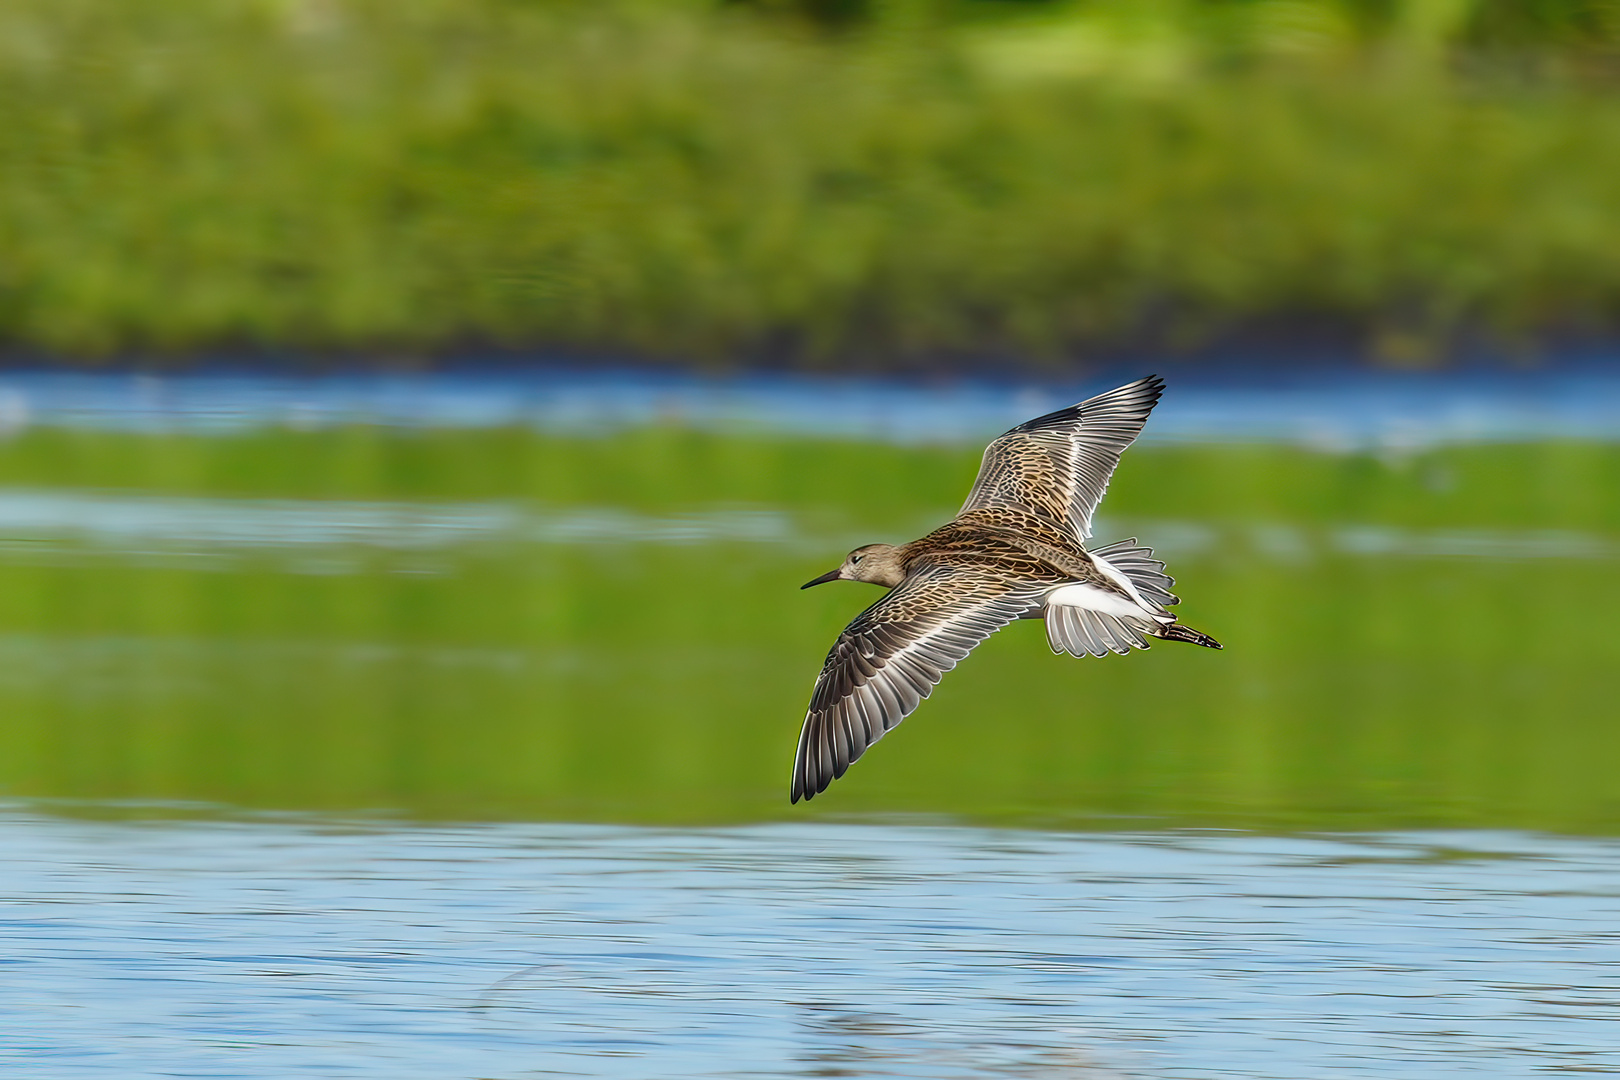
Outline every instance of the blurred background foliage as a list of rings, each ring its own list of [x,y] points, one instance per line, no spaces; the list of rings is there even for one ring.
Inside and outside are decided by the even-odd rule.
[[[87,358],[139,350],[177,356],[212,349],[387,350],[410,357],[475,346],[550,347],[711,362],[922,365],[948,358],[1043,360],[1124,343],[1189,348],[1253,333],[1322,334],[1398,364],[1429,364],[1472,342],[1511,347],[1613,329],[1620,310],[1620,1],[1514,0],[385,0],[5,0],[0,14],[0,343]]]

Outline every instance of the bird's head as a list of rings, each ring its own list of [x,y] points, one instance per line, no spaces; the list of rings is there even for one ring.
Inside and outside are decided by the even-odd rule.
[[[836,580],[847,580],[867,582],[892,587],[899,584],[904,577],[900,548],[893,545],[876,543],[854,549],[846,558],[841,566],[804,584],[801,589]]]

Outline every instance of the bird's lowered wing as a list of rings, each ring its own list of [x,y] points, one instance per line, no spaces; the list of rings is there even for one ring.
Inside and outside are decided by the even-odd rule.
[[[1083,541],[1091,536],[1092,516],[1125,449],[1138,436],[1165,386],[1158,376],[1150,376],[1079,403],[1023,423],[995,439],[987,446],[976,481],[961,511],[1012,505],[1046,518]]]
[[[942,562],[915,570],[901,584],[855,618],[838,637],[818,676],[798,743],[791,787],[792,802],[813,798],[837,778],[873,744],[915,709],[944,675],[983,640],[1030,608],[1060,577],[1045,578],[974,563]]]

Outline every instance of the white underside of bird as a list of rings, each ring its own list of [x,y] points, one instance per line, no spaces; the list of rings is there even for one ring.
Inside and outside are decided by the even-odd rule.
[[[1124,594],[1089,583],[1077,582],[1058,586],[1045,596],[1044,607],[1073,607],[1132,620],[1148,620],[1152,623],[1163,624],[1174,622],[1175,618],[1160,607],[1147,601],[1127,575],[1101,557],[1093,555],[1093,560],[1098,570],[1112,583],[1118,586]]]

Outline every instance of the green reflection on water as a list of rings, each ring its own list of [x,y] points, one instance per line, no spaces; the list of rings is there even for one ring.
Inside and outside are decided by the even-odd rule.
[[[748,439],[653,429],[613,439],[559,439],[519,431],[406,433],[359,429],[209,438],[30,431],[0,452],[0,793],[22,798],[196,800],[253,808],[401,811],[416,816],[692,822],[914,812],[1029,823],[1333,828],[1449,825],[1620,832],[1620,729],[1612,702],[1620,640],[1606,613],[1620,598],[1620,447],[1562,444],[1449,448],[1396,458],[1315,454],[1283,447],[1139,447],[1129,454],[1106,504],[1101,539],[1137,532],[1171,559],[1187,621],[1225,640],[1224,653],[1166,644],[1130,657],[1080,661],[1050,656],[1037,623],[1018,624],[989,641],[914,716],[809,808],[786,805],[789,760],[810,683],[835,632],[877,592],[855,584],[797,591],[858,541],[905,539],[950,515],[973,475],[977,451]]]

